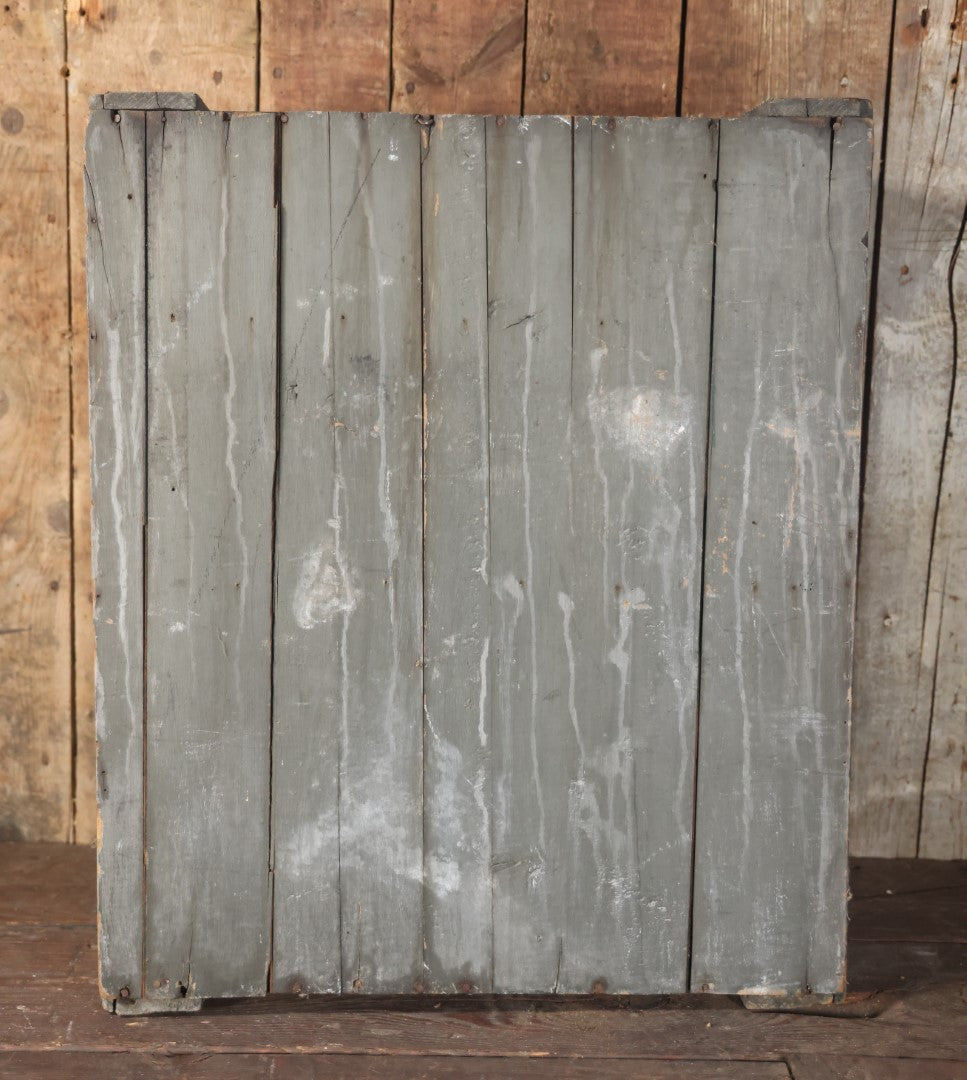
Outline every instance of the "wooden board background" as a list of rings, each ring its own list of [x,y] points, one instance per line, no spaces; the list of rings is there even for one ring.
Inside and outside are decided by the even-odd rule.
[[[626,113],[734,115],[770,96],[866,96],[877,117],[878,225],[872,236],[874,330],[863,443],[863,518],[858,582],[851,850],[865,854],[967,857],[967,670],[967,605],[963,582],[967,536],[963,366],[956,363],[967,323],[967,277],[959,254],[967,186],[963,95],[957,96],[967,19],[962,0],[913,0],[778,4],[777,0],[601,0],[593,5],[545,0],[441,4],[432,0],[230,0],[213,6],[165,0],[116,4],[98,0],[9,0],[0,11],[0,273],[6,303],[0,325],[0,645],[0,834],[15,839],[95,839],[94,700],[82,164],[88,95],[110,88],[196,90],[212,108]]]

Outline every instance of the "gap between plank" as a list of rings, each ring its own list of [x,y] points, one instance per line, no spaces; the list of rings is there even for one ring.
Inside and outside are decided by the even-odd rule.
[[[859,473],[859,498],[857,516],[857,546],[856,565],[859,570],[862,550],[866,472],[867,468],[873,367],[874,363],[874,330],[877,301],[878,275],[881,250],[881,237],[884,197],[890,102],[892,86],[894,45],[896,29],[897,3],[893,0],[891,26],[889,38],[886,76],[877,181],[875,215],[872,223],[872,243],[870,253],[870,277],[862,409]],[[857,573],[857,598],[858,594],[858,577]]]
[[[338,978],[338,994],[344,994],[343,917],[343,901],[341,867],[342,844],[341,837],[341,788],[344,754],[343,738],[344,722],[341,714],[336,743],[337,751],[336,798],[337,854],[336,861],[337,884]],[[335,325],[330,328],[332,346],[331,350],[333,419],[332,427],[333,461],[336,472],[334,480],[336,498],[340,507],[343,495],[336,421],[337,397],[336,377],[338,368],[336,360],[335,337]],[[328,303],[333,304],[334,286],[334,248],[332,208],[332,166],[331,133],[332,113],[328,112],[326,116],[328,207],[329,214],[328,233],[330,242],[328,282],[330,294]],[[348,616],[343,613],[343,630],[340,636],[339,654],[342,685],[342,699],[345,700],[347,671],[346,656],[346,620]]]
[[[683,104],[685,63],[686,57],[685,51],[686,45],[687,7],[688,0],[681,0],[677,78],[675,109],[675,117],[681,117]]]
[[[421,854],[422,879],[421,894],[420,980],[427,971],[426,955],[427,939],[426,809],[425,790],[427,712],[426,707],[426,641],[427,607],[426,599],[427,449],[428,424],[426,386],[427,342],[427,325],[425,271],[424,187],[425,179],[424,163],[430,153],[433,121],[431,116],[425,124],[414,118],[419,142],[419,182],[420,316],[421,341],[420,358],[421,437],[420,441],[421,513],[421,635],[420,643],[421,715],[420,772]]]
[[[394,83],[394,52],[393,48],[394,40],[395,0],[389,0],[388,54],[388,96],[387,111],[393,111]]]
[[[710,298],[708,377],[705,443],[705,476],[702,515],[702,541],[699,574],[696,692],[691,847],[685,983],[686,992],[692,993],[692,971],[698,811],[700,738],[702,703],[702,669],[705,587],[705,576],[711,451],[711,437],[713,417],[713,391],[715,311],[717,259],[717,240],[719,209],[719,183],[722,131],[720,121],[709,121],[710,128],[714,125],[716,133],[716,154],[714,186],[714,202]]]
[[[68,423],[68,476],[69,558],[69,634],[70,726],[69,801],[67,833],[69,843],[77,843],[78,722],[77,717],[76,570],[75,479],[74,475],[75,441],[74,412],[74,346],[71,217],[70,103],[68,78],[64,75],[65,194],[67,331]],[[68,40],[66,3],[62,9],[62,51],[64,67],[68,70]]]
[[[261,111],[261,65],[262,43],[262,7],[261,0],[256,0],[256,31],[254,77],[255,112]]]
[[[523,21],[522,54],[521,81],[520,104],[520,116],[525,115],[525,103],[527,72],[527,52],[529,21],[529,0],[524,0]]]
[[[486,371],[487,435],[485,448],[487,465],[487,576],[484,582],[487,587],[487,607],[488,627],[493,627],[493,589],[490,583],[492,567],[492,486],[490,429],[491,425],[490,369],[491,359],[490,318],[491,299],[489,225],[489,165],[488,152],[490,120],[485,118],[483,122],[484,178],[484,248],[486,291],[485,317],[487,361]],[[489,761],[490,794],[488,820],[488,869],[491,891],[490,952],[490,993],[495,993],[495,924],[496,884],[493,870],[495,783],[494,753],[492,748]],[[491,673],[496,671],[496,648],[495,659],[487,666],[488,746],[494,748],[494,677]]]
[[[140,998],[145,998],[147,986],[146,958],[148,884],[147,879],[147,826],[148,802],[147,777],[148,755],[148,570],[149,451],[149,359],[150,355],[149,326],[149,270],[150,230],[148,165],[150,157],[148,113],[142,113],[143,143],[144,293],[143,323],[144,337],[143,465],[142,520],[142,709],[141,725],[142,731],[141,819],[142,829],[141,979]],[[165,113],[161,112],[160,122],[163,155]],[[162,175],[159,170],[159,184]]]
[[[275,437],[271,503],[270,535],[269,698],[268,822],[268,837],[269,931],[266,973],[266,993],[273,993],[274,936],[275,928],[274,824],[273,809],[275,690],[276,638],[275,627],[278,586],[277,533],[279,478],[281,462],[280,448],[282,395],[281,376],[283,274],[282,258],[284,218],[282,200],[282,121],[280,113],[273,115],[274,160],[273,165],[273,197],[276,214],[275,286],[276,294],[275,358]]]
[[[947,274],[947,289],[952,335],[952,359],[949,389],[935,505],[934,509],[926,577],[926,591],[924,603],[924,632],[929,602],[932,576],[943,490],[945,469],[952,428],[958,369],[958,323],[956,310],[954,276],[967,224],[967,205],[965,207],[960,226],[952,251]],[[926,780],[930,754],[937,684],[940,666],[940,639],[943,622],[942,606],[938,613],[937,640],[934,657],[930,702],[921,783],[917,830],[916,855],[920,855]]]

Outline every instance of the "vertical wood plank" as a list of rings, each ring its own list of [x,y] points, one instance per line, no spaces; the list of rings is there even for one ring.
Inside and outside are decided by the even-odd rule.
[[[397,0],[393,7],[392,51],[393,63],[392,109],[420,113],[516,113],[520,111],[523,73],[523,48],[525,28],[525,3],[521,0],[508,3],[497,0],[480,0],[473,4],[440,4],[433,0]]]
[[[216,5],[190,5],[178,0],[130,0],[122,5],[101,0],[67,0],[64,10],[57,9],[57,42],[61,50],[66,21],[66,61],[70,178],[71,260],[73,403],[73,485],[75,702],[77,728],[75,837],[78,842],[93,842],[96,830],[94,745],[94,647],[92,616],[93,596],[90,563],[90,512],[87,376],[87,335],[84,270],[84,142],[89,96],[109,90],[189,90],[198,92],[210,108],[247,110],[255,107],[256,0],[238,0]],[[62,100],[63,87],[57,84],[57,99]]]
[[[843,988],[847,875],[846,832],[851,637],[861,383],[867,279],[866,270],[871,131],[863,119],[830,122],[748,119],[721,124],[712,378],[712,436],[709,465],[695,876],[692,988],[748,994],[835,993]]]
[[[717,133],[716,123],[624,119],[613,122],[579,120],[575,132],[574,334],[571,373],[569,530],[575,541],[557,613],[569,665],[566,697],[579,749],[563,826],[570,831],[560,989],[586,992],[597,976],[614,992],[684,992],[687,986],[696,707]]]
[[[491,579],[494,598],[494,715],[493,866],[494,988],[497,992],[552,991],[558,988],[561,937],[567,903],[565,870],[569,772],[577,750],[565,703],[568,663],[558,596],[567,589],[568,539],[565,528],[568,489],[571,323],[571,122],[556,118],[487,121],[487,153],[491,454]]]
[[[346,563],[340,650],[340,811],[339,818],[342,967],[343,988],[372,992],[410,992],[422,973],[422,596],[420,189],[420,130],[411,117],[389,115],[333,114],[330,118],[332,189],[331,193],[334,297],[335,435],[338,534]]]
[[[273,192],[275,123],[272,117],[171,112],[148,115],[148,418],[146,832],[146,977],[148,992],[160,998],[238,996],[264,993],[269,952],[269,782],[272,495],[275,447],[276,349],[276,211]]]
[[[280,437],[277,499],[272,801],[274,888],[273,982],[277,991],[330,992],[340,991],[339,879],[340,651],[354,600],[339,519],[343,491],[337,486],[334,438],[333,295],[331,268],[329,116],[322,113],[297,113],[282,128],[282,236],[280,356]]]
[[[682,6],[677,0],[654,0],[646,5],[630,0],[598,0],[592,5],[558,4],[551,0],[530,0],[527,6],[526,69],[524,104],[525,113],[546,113],[624,115],[666,115],[675,113]]]
[[[953,312],[948,281],[964,214],[967,185],[967,137],[957,79],[963,77],[964,14],[953,0],[931,7],[906,1],[897,6],[876,304],[857,618],[854,754],[851,793],[851,844],[857,855],[908,856],[920,855],[967,856],[959,768],[964,737],[957,655],[963,655],[967,628],[958,612],[957,553],[965,543],[963,506],[966,495],[964,471],[956,462],[962,451],[959,390],[955,386],[955,317],[962,342],[966,323],[962,268],[954,277]],[[927,754],[928,789],[922,787]],[[937,738],[927,746],[931,724]],[[942,493],[940,472],[946,454]]]
[[[489,554],[489,390],[487,312],[486,134],[483,117],[447,117],[436,121],[423,166],[423,242],[426,336],[424,385],[426,417],[424,474],[425,492],[425,740],[424,789],[425,967],[430,991],[492,990],[491,796],[492,792],[492,643]]]
[[[115,998],[124,986],[132,996],[140,995],[142,955],[143,863],[144,575],[146,334],[145,317],[145,114],[125,111],[116,123],[112,111],[102,109],[92,112],[87,138],[86,192],[92,470],[91,483],[96,506],[92,529],[93,568],[97,590],[93,616],[97,647],[97,766],[100,813],[99,860],[99,951],[102,991]]]
[[[265,0],[260,5],[260,91],[258,107],[267,110],[324,109],[337,110],[382,110],[388,107],[390,96],[390,22],[391,0],[358,0],[350,5],[337,0]]]
[[[967,493],[967,381],[961,369],[958,375],[951,404],[950,435],[943,460],[943,474],[931,565],[926,625],[935,642],[934,679],[930,689],[930,738],[925,772],[918,852],[919,857],[934,859],[962,859],[967,851],[967,711],[967,535],[963,520]],[[959,258],[951,282],[959,327],[967,324],[967,272]]]
[[[71,810],[70,453],[66,216],[63,89],[55,75],[62,56],[62,18],[59,4],[10,2],[0,14],[0,277],[5,303],[0,330],[0,547],[0,839],[62,841],[69,839]]]

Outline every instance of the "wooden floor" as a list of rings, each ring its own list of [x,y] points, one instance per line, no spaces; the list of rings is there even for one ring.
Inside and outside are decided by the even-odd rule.
[[[94,857],[87,847],[0,844],[0,1077],[35,1078],[281,1078],[337,1077],[596,1078],[803,1080],[953,1080],[967,1077],[967,863],[859,860],[853,862],[849,958],[851,991],[843,1004],[802,1013],[751,1012],[734,999],[433,999],[385,1001],[279,998],[266,1001],[205,1006],[198,1014],[160,1017],[121,1017],[102,1010],[96,986]]]

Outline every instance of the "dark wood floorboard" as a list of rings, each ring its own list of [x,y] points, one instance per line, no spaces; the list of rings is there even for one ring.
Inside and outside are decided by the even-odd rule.
[[[116,1016],[102,1010],[96,988],[96,915],[93,853],[88,849],[55,845],[0,845],[0,1077],[250,1078],[369,1077],[552,1078],[639,1077],[657,1080],[744,1078],[760,1080],[967,1080],[967,863],[854,860],[849,953],[850,992],[841,1004],[783,1013],[748,1010],[732,998],[433,999],[291,998],[208,1004],[197,1014],[148,1017]]]

